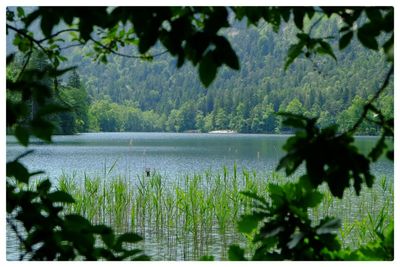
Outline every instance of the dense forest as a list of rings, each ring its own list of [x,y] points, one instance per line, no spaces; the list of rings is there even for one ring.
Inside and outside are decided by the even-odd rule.
[[[176,70],[176,60],[165,54],[155,57],[150,62],[114,55],[102,59],[109,64],[103,64],[85,56],[91,52],[88,47],[73,47],[64,51],[71,59],[69,64],[79,67],[60,81],[61,87],[57,94],[62,102],[73,108],[73,112],[60,113],[54,116],[53,121],[58,127],[57,133],[64,134],[93,131],[113,132],[118,131],[165,131],[174,132],[197,131],[206,132],[222,129],[230,129],[242,133],[287,133],[291,129],[283,127],[281,118],[275,112],[290,112],[304,115],[308,117],[319,117],[318,124],[323,127],[336,122],[339,126],[339,130],[343,131],[353,125],[358,118],[366,101],[381,83],[385,72],[383,52],[376,52],[364,49],[359,43],[353,43],[342,52],[334,51],[337,57],[299,57],[286,71],[284,67],[288,49],[294,41],[296,28],[292,23],[282,25],[278,34],[274,33],[271,26],[267,24],[248,28],[243,21],[224,31],[241,61],[241,68],[239,72],[224,67],[220,69],[216,79],[210,87],[205,90],[197,76],[196,70],[188,64]],[[318,24],[314,30],[316,35],[337,37],[339,33],[340,21],[335,17]],[[393,117],[393,81],[378,104],[384,115],[389,117]],[[48,64],[44,56],[35,52],[28,68],[43,68]],[[374,123],[363,123],[357,134],[375,135],[379,133],[379,129]],[[15,77],[21,67],[22,60],[7,68],[7,77]],[[135,53],[128,49],[120,48],[125,55]]]

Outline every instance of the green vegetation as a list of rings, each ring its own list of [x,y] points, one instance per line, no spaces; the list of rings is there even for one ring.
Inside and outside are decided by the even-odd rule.
[[[57,87],[57,91],[53,87],[48,91],[49,96],[48,103],[54,108],[58,107],[58,113],[47,116],[54,128],[55,134],[74,134],[78,132],[85,132],[89,130],[89,99],[86,90],[82,87],[79,74],[73,69],[71,73],[68,77],[68,81]],[[37,75],[40,77],[40,81],[34,81],[44,83],[47,87],[53,83],[51,77],[46,74],[43,78],[39,76],[41,71],[47,72],[51,66],[45,54],[41,51],[33,50],[30,55],[31,59],[26,66],[26,72]],[[27,119],[41,113],[38,109],[41,100],[31,101],[27,106],[25,117],[20,126],[25,132],[27,129]],[[17,57],[15,61],[7,66],[7,78],[16,83],[24,59]],[[6,96],[8,101],[19,101],[21,97],[18,92],[12,91],[8,91]]]
[[[111,226],[118,231],[133,231],[139,233],[146,238],[141,246],[154,260],[198,260],[201,256],[208,255],[220,260],[227,260],[228,245],[235,243],[247,245],[254,233],[246,230],[244,236],[238,229],[249,228],[243,221],[238,225],[240,215],[251,212],[253,201],[239,192],[243,191],[267,197],[274,190],[272,186],[282,185],[297,186],[293,181],[278,173],[259,174],[245,170],[237,174],[235,165],[233,169],[224,168],[220,173],[207,172],[199,174],[185,175],[172,182],[161,175],[156,173],[149,177],[144,176],[138,177],[116,176],[111,173],[102,177],[85,178],[83,181],[71,175],[62,175],[56,184],[58,189],[67,192],[76,199],[75,203],[66,205],[66,213],[79,213],[93,223],[104,223]],[[354,249],[373,241],[379,240],[378,233],[386,229],[393,217],[393,180],[382,177],[372,189],[363,189],[359,197],[355,197],[352,190],[346,191],[344,197],[340,200],[331,196],[327,187],[321,188],[321,205],[308,208],[305,201],[301,202],[314,225],[323,217],[340,217],[343,223],[339,229],[339,240],[345,248]],[[247,253],[254,253],[255,246],[249,246]]]
[[[342,200],[346,189],[354,189],[353,193],[359,196],[363,186],[371,188],[374,182],[375,176],[371,173],[369,163],[377,160],[387,147],[385,141],[384,134],[367,156],[360,153],[353,143],[354,139],[351,135],[355,128],[338,135],[336,124],[321,130],[316,124],[316,118],[311,119],[298,115],[288,113],[284,115],[284,124],[298,129],[295,135],[289,138],[283,148],[287,153],[279,162],[277,169],[284,169],[287,176],[293,175],[303,162],[306,170],[296,183],[287,183],[283,185],[269,184],[267,189],[269,200],[259,194],[245,191],[241,193],[256,201],[253,210],[250,214],[242,216],[238,224],[240,232],[245,233],[255,232],[252,242],[257,248],[248,259],[255,260],[371,260],[376,259],[393,260],[394,256],[394,226],[392,218],[387,229],[380,227],[375,228],[375,233],[380,238],[354,250],[343,249],[337,237],[337,230],[341,224],[341,219],[325,215],[314,224],[306,211],[321,204],[322,195],[318,188],[323,184],[327,186],[331,195]],[[232,245],[229,251],[230,259],[237,260],[246,260],[244,250],[237,245]],[[393,161],[393,154],[389,151],[386,156]],[[384,219],[384,209],[379,218]],[[386,130],[392,131],[393,127]],[[387,83],[388,77],[383,86]]]
[[[58,133],[70,134],[78,132],[93,131],[115,132],[124,131],[158,131],[181,132],[189,130],[198,130],[204,132],[221,129],[231,129],[243,133],[278,133],[292,131],[282,125],[282,121],[274,112],[289,112],[310,117],[319,117],[318,123],[322,128],[334,123],[339,124],[341,132],[350,128],[358,118],[363,106],[376,90],[387,69],[382,52],[367,50],[357,42],[350,43],[347,48],[338,55],[336,61],[331,58],[297,58],[286,71],[284,67],[286,52],[295,40],[296,25],[291,21],[275,35],[269,23],[262,23],[256,28],[246,28],[243,22],[237,22],[222,32],[229,41],[243,63],[241,70],[237,73],[224,67],[206,91],[197,79],[195,69],[185,66],[177,71],[174,65],[174,59],[165,55],[155,58],[151,63],[112,54],[107,57],[107,64],[98,64],[85,55],[93,53],[90,46],[73,48],[60,52],[72,59],[67,63],[79,67],[69,75],[65,75],[60,83],[62,93],[60,96],[75,112],[61,115],[52,121],[59,125]],[[313,30],[314,35],[338,36],[341,23],[338,17],[333,16],[322,20]],[[393,117],[393,81],[378,102],[377,107],[384,110],[384,116]],[[378,135],[380,128],[371,122],[365,122],[357,130],[357,134]],[[121,52],[128,54],[133,53],[132,49],[122,47]],[[20,58],[18,66],[22,66],[24,61]],[[310,26],[311,21],[306,21],[306,27]]]
[[[19,260],[69,260],[73,259],[88,260],[102,259],[109,260],[149,260],[143,251],[132,245],[142,240],[140,236],[132,232],[120,233],[115,233],[113,229],[103,224],[93,224],[87,219],[76,213],[65,213],[64,206],[68,203],[75,203],[74,199],[64,191],[51,189],[51,183],[47,178],[35,183],[30,178],[40,173],[29,173],[23,165],[17,160],[30,153],[28,152],[17,159],[7,163],[7,176],[17,178],[12,181],[7,181],[7,223],[16,235],[16,240],[23,249],[19,256]],[[84,208],[89,202],[83,201],[79,205]],[[88,179],[87,189],[91,191],[92,187]]]
[[[224,65],[232,69],[245,71],[247,62],[239,59],[230,42],[222,34],[224,28],[234,28],[229,17],[236,21],[247,20],[248,26],[266,22],[276,33],[292,19],[295,25],[296,42],[289,46],[284,69],[290,71],[292,64],[304,56],[314,63],[318,63],[315,55],[322,54],[337,61],[339,58],[329,42],[337,43],[340,50],[350,48],[351,41],[357,39],[364,48],[380,52],[380,58],[386,58],[380,69],[383,80],[360,79],[355,81],[376,85],[359,97],[367,99],[359,115],[360,100],[349,97],[346,102],[354,102],[354,107],[342,106],[335,101],[326,102],[323,106],[343,107],[346,116],[357,116],[339,133],[337,124],[319,128],[315,118],[283,113],[281,126],[297,128],[296,135],[288,140],[284,148],[287,152],[278,165],[289,175],[305,162],[306,171],[298,182],[281,185],[270,184],[258,192],[246,191],[241,194],[253,200],[253,210],[239,219],[239,232],[246,234],[254,232],[254,236],[249,236],[249,242],[255,249],[247,254],[239,245],[231,245],[228,254],[230,260],[315,259],[392,260],[394,252],[393,223],[383,230],[379,227],[373,229],[378,238],[354,250],[342,250],[336,234],[340,224],[339,218],[321,217],[314,226],[306,210],[318,206],[322,199],[317,187],[327,183],[330,194],[343,199],[345,190],[353,187],[356,195],[360,195],[362,187],[372,188],[374,178],[369,169],[371,163],[384,154],[393,161],[394,151],[386,147],[385,138],[394,136],[394,119],[386,105],[391,104],[389,87],[394,67],[394,9],[390,7],[319,7],[173,7],[147,8],[65,7],[61,8],[41,7],[26,14],[20,6],[14,10],[7,9],[6,33],[13,33],[13,43],[23,55],[23,65],[15,70],[7,70],[7,89],[7,126],[22,145],[27,146],[32,135],[49,142],[58,128],[53,116],[71,110],[72,98],[66,97],[67,105],[59,103],[59,77],[75,68],[60,68],[60,63],[69,60],[61,54],[66,39],[61,34],[69,33],[74,45],[83,46],[90,43],[95,59],[107,63],[109,54],[118,54],[123,57],[150,59],[168,52],[177,59],[176,64],[179,69],[187,60],[197,67],[201,83],[207,87],[216,79],[218,70],[223,77]],[[136,243],[142,239],[135,233],[127,233],[116,236],[110,227],[93,225],[80,215],[65,215],[63,203],[75,202],[70,195],[62,191],[50,191],[51,184],[47,179],[32,190],[28,188],[30,177],[38,173],[30,173],[19,161],[22,155],[7,163],[7,222],[18,237],[23,247],[21,258],[49,260],[58,259],[147,259],[139,249],[123,247],[123,243]],[[191,230],[194,238],[200,234],[197,227],[201,222],[198,207],[202,210],[199,188],[186,183],[190,187],[179,193],[184,200],[181,206],[185,216],[184,229]],[[360,154],[354,144],[353,135],[369,123],[368,129],[380,129],[380,138],[373,150],[366,156]],[[151,187],[156,189],[149,198],[142,198],[143,203],[152,203],[157,223],[163,221],[163,206],[159,201],[163,191],[162,180],[156,179]],[[127,191],[120,180],[111,188],[118,195],[112,196],[117,219],[123,221],[127,214],[121,212],[125,206]],[[338,17],[341,22],[338,37],[324,36],[327,31],[314,32],[323,17]],[[226,229],[227,193],[220,188],[221,199],[215,200],[216,217],[220,232]],[[226,112],[221,106],[208,109],[215,114],[204,121],[204,127],[225,127],[228,122]],[[237,128],[246,133],[249,123],[242,118],[248,118],[246,105],[251,102],[243,89],[243,105],[225,105],[237,109]],[[42,68],[27,68],[35,49],[43,52],[51,64]],[[302,110],[303,100],[299,98],[285,104],[286,111]],[[171,125],[177,131],[184,129],[179,110],[174,112]],[[119,49],[127,45],[137,46],[140,55],[123,54]],[[43,38],[28,30],[34,21],[39,21]],[[87,180],[87,186],[94,195],[101,184]],[[149,54],[158,41],[167,51]],[[295,88],[298,77],[292,75],[288,79],[288,88]],[[194,113],[199,127],[203,124],[200,118],[209,114]],[[11,66],[16,54],[9,54],[6,65]],[[56,31],[62,20],[68,28]],[[100,236],[103,244],[97,246],[95,236]],[[77,118],[66,116],[79,127]],[[378,217],[378,222],[385,218],[382,211]],[[272,78],[270,74],[264,72],[262,78]],[[342,157],[349,162],[334,161]],[[87,208],[88,216],[96,216]],[[253,77],[258,83],[264,79]],[[253,126],[260,127],[256,119]],[[251,54],[251,46],[245,49]],[[103,197],[107,194],[103,186]],[[142,190],[149,189],[143,184]],[[184,91],[191,89],[185,86]]]

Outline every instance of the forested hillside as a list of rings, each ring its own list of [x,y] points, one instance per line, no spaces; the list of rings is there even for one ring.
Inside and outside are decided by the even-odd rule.
[[[90,131],[164,131],[179,132],[196,130],[204,132],[221,129],[229,129],[244,133],[284,133],[290,130],[282,126],[280,117],[273,113],[280,111],[302,114],[309,117],[319,117],[320,126],[338,123],[342,131],[353,125],[360,115],[364,102],[375,92],[385,75],[384,58],[380,52],[368,51],[359,44],[352,44],[343,51],[334,51],[338,60],[331,57],[299,57],[286,71],[284,67],[288,49],[295,39],[295,24],[284,24],[277,35],[268,25],[249,28],[243,23],[236,25],[225,32],[240,60],[241,67],[239,72],[224,68],[220,69],[216,79],[210,87],[205,89],[199,81],[197,71],[189,63],[177,70],[175,60],[165,54],[154,58],[151,62],[114,55],[107,57],[108,64],[97,63],[84,56],[91,51],[86,47],[71,48],[65,51],[71,59],[70,64],[78,66],[77,71],[63,80],[59,96],[69,105],[76,108],[72,114],[65,113],[53,119],[59,126],[59,133],[72,133]],[[330,36],[337,39],[340,21],[334,18],[318,23],[313,30],[317,36]],[[380,101],[379,106],[387,116],[393,116],[393,81],[387,94]],[[364,123],[358,133],[363,134],[377,134],[380,130],[373,124]],[[125,54],[136,54],[127,48],[120,51]],[[8,68],[8,76],[14,72]]]

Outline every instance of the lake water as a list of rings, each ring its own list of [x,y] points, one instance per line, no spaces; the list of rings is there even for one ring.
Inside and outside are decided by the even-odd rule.
[[[185,180],[183,175],[187,174],[191,177],[196,173],[203,173],[210,170],[214,173],[222,173],[224,165],[231,173],[235,163],[239,169],[246,169],[250,171],[256,171],[259,176],[268,177],[275,169],[279,160],[284,154],[282,147],[289,135],[218,134],[150,133],[86,133],[72,136],[54,136],[52,145],[37,141],[28,147],[35,151],[21,160],[28,168],[30,172],[41,170],[45,171],[47,176],[55,182],[64,173],[68,175],[74,174],[75,179],[82,181],[85,174],[90,177],[114,177],[119,175],[134,180],[144,174],[145,168],[149,168],[154,172],[160,173],[165,181],[179,182]],[[158,236],[148,231],[141,232],[142,228],[135,228],[146,240],[143,249],[156,260],[181,260],[186,259],[184,255],[192,250],[192,245],[175,241],[170,242],[168,233],[168,242],[160,240]],[[221,234],[215,234],[216,228],[210,232],[211,240],[205,246],[207,253],[215,253],[218,259],[226,259],[222,254],[227,252],[226,244],[234,242],[238,235],[234,233],[236,220],[232,222],[229,229]],[[376,176],[385,176],[393,182],[393,163],[384,158],[371,166]],[[13,136],[7,136],[6,157],[8,162],[29,149],[19,146]],[[18,259],[19,252],[17,243],[14,237],[7,234],[7,260],[14,260]],[[365,154],[369,152],[377,140],[377,137],[356,137],[356,143],[360,150]],[[357,209],[369,196],[356,200],[348,207]],[[349,209],[346,213],[351,215],[358,213]],[[175,250],[175,254],[170,254],[166,248]],[[178,233],[182,226],[172,228]],[[230,237],[234,238],[227,241],[220,238]],[[187,259],[195,260],[199,257],[192,256]],[[185,237],[184,231],[176,236]],[[148,229],[152,229],[151,222]],[[378,211],[380,206],[376,204]]]
[[[21,160],[28,166],[30,171],[44,170],[51,179],[58,178],[63,172],[69,174],[76,172],[76,177],[86,174],[90,176],[100,176],[109,171],[114,164],[113,174],[120,174],[132,177],[143,174],[146,167],[161,174],[170,179],[175,179],[183,174],[191,174],[209,170],[220,171],[223,165],[231,169],[236,161],[238,168],[246,168],[250,170],[255,170],[260,173],[270,172],[274,170],[279,160],[283,155],[282,146],[288,137],[287,135],[236,134],[201,134],[169,133],[87,133],[71,136],[54,136],[52,144],[36,142],[29,146],[34,152]],[[18,145],[13,136],[7,136],[7,161],[15,158],[28,149]],[[393,178],[393,163],[384,159],[373,165],[374,172],[379,176],[384,175]],[[357,137],[357,143],[362,153],[368,153],[377,139],[376,137]]]

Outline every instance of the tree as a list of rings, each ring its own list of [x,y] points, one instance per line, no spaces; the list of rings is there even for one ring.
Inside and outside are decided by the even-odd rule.
[[[394,10],[390,7],[319,7],[265,7],[261,8],[249,7],[179,7],[131,8],[119,7],[111,9],[103,7],[77,9],[72,7],[65,8],[41,7],[26,15],[23,8],[18,7],[15,11],[7,10],[7,32],[15,32],[14,43],[25,56],[25,62],[18,79],[7,79],[7,90],[21,94],[21,99],[7,98],[7,127],[15,127],[15,135],[20,143],[28,146],[30,134],[49,142],[55,126],[46,119],[48,115],[64,111],[65,108],[51,102],[53,91],[58,91],[58,77],[73,68],[60,69],[60,62],[68,60],[60,55],[62,34],[70,32],[77,45],[92,44],[95,59],[106,62],[109,53],[128,57],[148,59],[168,52],[177,59],[177,66],[182,67],[186,60],[197,66],[201,82],[208,87],[215,78],[218,70],[223,64],[233,69],[239,69],[239,60],[226,38],[219,34],[220,29],[230,26],[229,11],[236,20],[247,19],[248,25],[257,25],[261,19],[278,31],[282,21],[288,22],[291,17],[299,31],[296,35],[298,42],[290,46],[285,64],[286,69],[300,56],[313,59],[314,54],[324,54],[336,60],[336,56],[327,37],[318,37],[313,31],[320,20],[317,16],[338,16],[343,22],[340,29],[339,49],[345,49],[355,36],[364,47],[374,50],[382,49],[391,66],[382,84],[365,104],[361,114],[351,127],[343,133],[338,133],[335,127],[320,128],[316,126],[317,119],[284,113],[283,124],[298,129],[295,136],[291,137],[283,148],[288,152],[279,162],[278,169],[284,169],[289,176],[304,162],[306,167],[306,173],[297,184],[280,187],[271,186],[271,202],[265,203],[264,199],[250,192],[245,194],[277,214],[256,211],[239,222],[239,226],[243,232],[251,231],[262,223],[256,243],[261,245],[252,259],[344,259],[347,255],[339,250],[333,231],[338,228],[338,220],[326,217],[316,226],[312,226],[305,208],[298,205],[307,200],[309,207],[316,205],[321,201],[316,188],[325,182],[334,196],[341,197],[345,189],[352,186],[358,194],[362,185],[372,186],[374,178],[370,172],[369,165],[385,152],[393,160],[393,151],[386,151],[385,136],[393,136],[394,118],[386,118],[375,104],[387,86],[393,72]],[[73,202],[70,196],[60,191],[49,192],[51,184],[48,180],[40,184],[34,191],[20,190],[13,184],[17,181],[27,185],[32,174],[18,161],[23,155],[7,164],[7,201],[8,223],[18,219],[22,222],[28,238],[20,237],[27,252],[33,253],[33,259],[73,259],[80,255],[88,259],[121,259],[135,255],[136,251],[121,249],[122,242],[136,242],[141,239],[133,233],[124,234],[115,239],[113,231],[105,226],[93,226],[80,216],[58,216],[62,208],[53,203]],[[353,143],[353,135],[366,119],[382,127],[381,137],[372,151],[366,156],[359,153]],[[43,52],[51,63],[51,68],[30,72],[25,69],[35,47]],[[381,241],[372,250],[375,256],[384,251],[384,258],[393,259],[393,227],[381,236]],[[111,124],[116,127],[114,114],[120,113],[110,104],[111,114],[105,113],[105,124],[99,123],[100,127]],[[29,26],[38,19],[45,38],[40,38],[29,32]],[[123,54],[118,49],[123,45],[137,45],[140,55]],[[37,101],[37,111],[29,121],[25,121],[29,101]],[[245,259],[243,250],[233,245],[229,252],[231,259]],[[246,101],[238,112],[238,127],[243,128],[243,113],[246,118],[249,112]],[[148,53],[159,40],[166,50],[152,55]],[[93,234],[99,234],[107,247],[96,247]],[[60,21],[72,28],[52,31]],[[53,88],[43,82],[46,76],[53,80]],[[95,28],[103,30],[95,38],[91,34]],[[14,26],[14,20],[22,20],[23,27]],[[51,214],[50,220],[43,217],[43,210]],[[245,100],[253,103],[254,98],[245,95]],[[7,64],[13,61],[13,54],[7,57]],[[178,110],[174,110],[174,117],[180,117]],[[179,119],[174,128],[182,125]],[[209,120],[208,114],[205,120],[206,128]],[[121,23],[131,28],[120,27]],[[377,116],[370,119],[371,113]],[[13,216],[19,211],[20,216]]]
[[[68,79],[67,85],[71,87],[79,89],[80,87],[81,89],[81,80],[79,75],[77,71],[74,68],[71,73]]]
[[[71,109],[71,112],[66,112],[59,114],[60,125],[61,129],[60,133],[65,134],[73,134],[79,132],[86,132],[89,128],[89,120],[88,116],[89,108],[88,97],[86,91],[81,87],[71,87],[67,86],[60,89],[59,95],[60,101]]]
[[[245,107],[244,103],[240,102],[238,106],[236,107],[236,111],[234,117],[232,118],[230,127],[233,129],[237,130],[239,132],[247,132],[248,128],[248,124],[246,119],[245,118]]]
[[[207,114],[204,118],[204,128],[205,132],[208,132],[212,130],[213,128],[214,130],[214,114],[212,113]]]
[[[124,111],[123,107],[119,106],[118,104],[112,103],[110,98],[104,98],[106,99],[99,100],[92,104],[89,110],[89,113],[92,118],[96,118],[93,126],[94,128],[98,127],[102,131],[108,132],[112,132],[119,131],[123,126],[123,122],[126,120],[122,117],[124,116]]]
[[[196,129],[198,129],[202,131],[200,132],[205,132],[205,119],[203,113],[199,111],[198,112],[197,110],[195,119],[196,123],[195,122]]]
[[[182,112],[178,110],[175,109],[171,111],[171,112],[166,123],[167,125],[167,130],[175,132],[179,132],[180,131],[183,129],[184,119]]]
[[[289,104],[288,102],[287,108],[286,106],[285,112],[296,114],[302,114],[304,113],[304,109],[302,103],[296,98],[294,98]]]
[[[215,119],[215,128],[220,129],[225,129],[227,128],[227,124],[228,120],[227,116],[224,110],[225,109],[220,108],[216,110]]]

